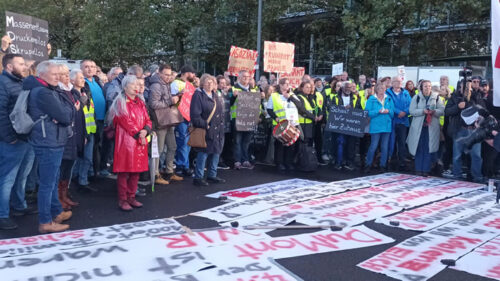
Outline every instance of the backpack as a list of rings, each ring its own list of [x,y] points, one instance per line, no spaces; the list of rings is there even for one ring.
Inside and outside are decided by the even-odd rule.
[[[304,172],[312,172],[316,170],[318,166],[317,156],[316,152],[314,148],[304,143],[300,143],[299,146],[297,166],[298,170]]]
[[[25,135],[30,133],[32,129],[35,124],[42,121],[42,129],[43,135],[45,138],[45,127],[43,121],[49,116],[47,115],[41,116],[38,120],[34,121],[28,113],[27,111],[28,105],[28,100],[30,92],[29,90],[23,90],[18,97],[14,107],[12,111],[9,115],[9,118],[14,129],[17,134],[23,134]]]

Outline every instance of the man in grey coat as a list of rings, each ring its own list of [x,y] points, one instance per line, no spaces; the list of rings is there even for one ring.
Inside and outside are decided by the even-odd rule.
[[[170,65],[163,64],[160,65],[158,74],[151,77],[150,84],[150,91],[149,106],[155,113],[157,117],[160,114],[170,114],[167,111],[179,101],[179,96],[172,96],[170,90],[170,84],[173,79],[172,70]],[[165,144],[167,149],[166,156],[166,172],[168,179],[164,179],[159,173],[154,183],[161,184],[169,184],[168,180],[172,181],[180,181],[184,179],[174,173],[174,159],[177,146],[175,138],[175,126],[159,126],[159,124],[154,124],[154,129],[157,135],[158,141],[158,147],[159,153],[163,152]],[[159,171],[159,158],[155,159],[156,171]]]

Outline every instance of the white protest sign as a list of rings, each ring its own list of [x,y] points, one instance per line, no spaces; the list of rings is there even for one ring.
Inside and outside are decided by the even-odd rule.
[[[471,214],[480,209],[491,207],[495,201],[496,194],[489,193],[480,190],[461,195],[410,210],[391,216],[383,218],[379,218],[376,222],[409,230],[426,231],[452,221],[466,215]]]
[[[214,280],[219,281],[241,281],[245,280],[254,281],[299,281],[303,280],[281,266],[272,259],[270,257],[269,259],[256,261],[236,266],[232,265],[220,266],[210,269],[201,271],[191,274],[181,276],[177,276],[175,280],[198,281]]]
[[[455,260],[477,247],[500,234],[500,207],[496,206],[493,208],[487,209],[465,217],[416,236],[410,238],[378,255],[358,264],[359,267],[376,272],[401,280],[428,280],[447,266],[439,262],[443,259],[451,259]]]
[[[331,76],[341,75],[343,71],[343,63],[336,63],[338,64],[333,64],[332,67],[332,74]]]
[[[398,72],[398,76],[401,80],[401,84],[402,83],[401,87],[404,87],[404,83],[406,83],[406,77],[405,66],[403,65],[401,65],[397,67]]]
[[[215,260],[222,256],[227,258],[217,264],[223,264],[226,260],[229,265],[245,264],[251,261],[257,261],[271,257],[275,259],[301,256],[336,251],[366,247],[384,244],[394,242],[392,238],[383,235],[364,226],[348,228],[341,231],[333,232],[329,230],[311,233],[289,236],[277,237],[222,246],[217,248],[217,251],[210,251],[210,248],[202,253],[210,260]]]
[[[152,135],[151,152],[151,158],[158,158],[160,157],[158,147],[158,142],[157,135],[155,134]]]
[[[131,239],[175,234],[184,232],[181,225],[176,221],[172,219],[158,219],[154,220],[121,224],[95,228],[78,230],[20,238],[16,238],[0,240],[0,257],[22,255],[34,253],[40,253],[52,250],[66,250],[74,248],[83,247],[120,241]]]
[[[500,237],[497,237],[475,249],[470,253],[461,258],[456,262],[456,266],[452,267],[453,269],[463,271],[484,277],[500,280]]]
[[[295,178],[294,179],[290,179],[268,183],[252,186],[235,189],[227,191],[222,191],[206,195],[206,197],[214,198],[218,198],[221,196],[226,196],[231,199],[246,198],[254,196],[259,196],[266,195],[279,192],[292,190],[306,186],[311,186],[321,184],[321,182]]]

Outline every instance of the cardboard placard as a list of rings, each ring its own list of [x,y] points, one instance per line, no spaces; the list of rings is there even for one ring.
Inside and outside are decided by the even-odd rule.
[[[34,17],[5,11],[6,19],[6,33],[12,41],[12,43],[9,48],[9,52],[13,54],[20,54],[26,59],[38,61],[48,60],[48,53],[47,46],[49,39],[48,22]]]
[[[178,109],[182,116],[188,121],[190,121],[190,107],[192,98],[195,91],[194,87],[191,83],[186,81],[186,84],[182,94],[181,101],[178,107]]]
[[[239,71],[245,70],[249,71],[250,75],[253,76],[255,71],[255,67],[257,62],[258,52],[254,50],[245,49],[235,46],[231,46],[229,58],[228,63],[228,68],[227,70],[231,76],[238,76]]]
[[[280,78],[287,78],[289,79],[289,83],[292,88],[298,88],[302,81],[302,78],[305,74],[305,68],[303,67],[293,67],[292,71],[289,73],[283,73]]]
[[[292,72],[294,61],[294,52],[295,48],[294,44],[288,43],[265,41],[264,44],[264,72],[284,73],[288,73]]]
[[[330,111],[325,130],[329,131],[358,137],[364,137],[365,128],[368,122],[368,112],[360,109],[348,108],[341,106],[331,106]]]
[[[237,131],[255,131],[259,120],[261,100],[261,96],[260,92],[239,92],[236,100],[237,106],[235,123]]]

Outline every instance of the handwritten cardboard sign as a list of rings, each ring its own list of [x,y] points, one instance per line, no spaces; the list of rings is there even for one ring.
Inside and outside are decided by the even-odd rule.
[[[178,109],[182,116],[188,121],[190,121],[190,107],[192,98],[195,91],[194,87],[190,82],[186,82],[185,88],[184,88],[180,103],[178,107]]]
[[[305,72],[305,68],[303,67],[293,67],[292,71],[289,73],[283,73],[280,78],[288,78],[289,80],[290,86],[293,88],[298,88],[302,81],[302,77],[304,76]]]
[[[336,64],[332,64],[332,76],[334,76],[341,75],[343,71],[343,63],[338,63]]]
[[[265,41],[264,44],[264,72],[284,73],[288,73],[292,72],[294,61],[294,51],[295,47],[294,44],[288,43]]]
[[[260,92],[239,92],[236,100],[237,106],[235,123],[237,131],[255,131],[258,123],[260,114],[261,96]]]
[[[243,70],[247,70],[253,77],[255,71],[255,67],[257,62],[258,52],[254,50],[245,49],[235,46],[231,46],[229,58],[228,63],[228,72],[233,76],[238,76],[238,73]]]
[[[26,59],[41,61],[48,59],[48,53],[47,46],[49,39],[48,22],[34,17],[5,11],[6,19],[6,33],[12,41],[12,43],[9,48],[10,53],[23,55],[22,56]]]
[[[364,136],[365,127],[368,123],[368,112],[360,109],[348,108],[341,106],[332,106],[330,109],[326,127],[325,126],[325,130],[338,133],[360,137]]]

